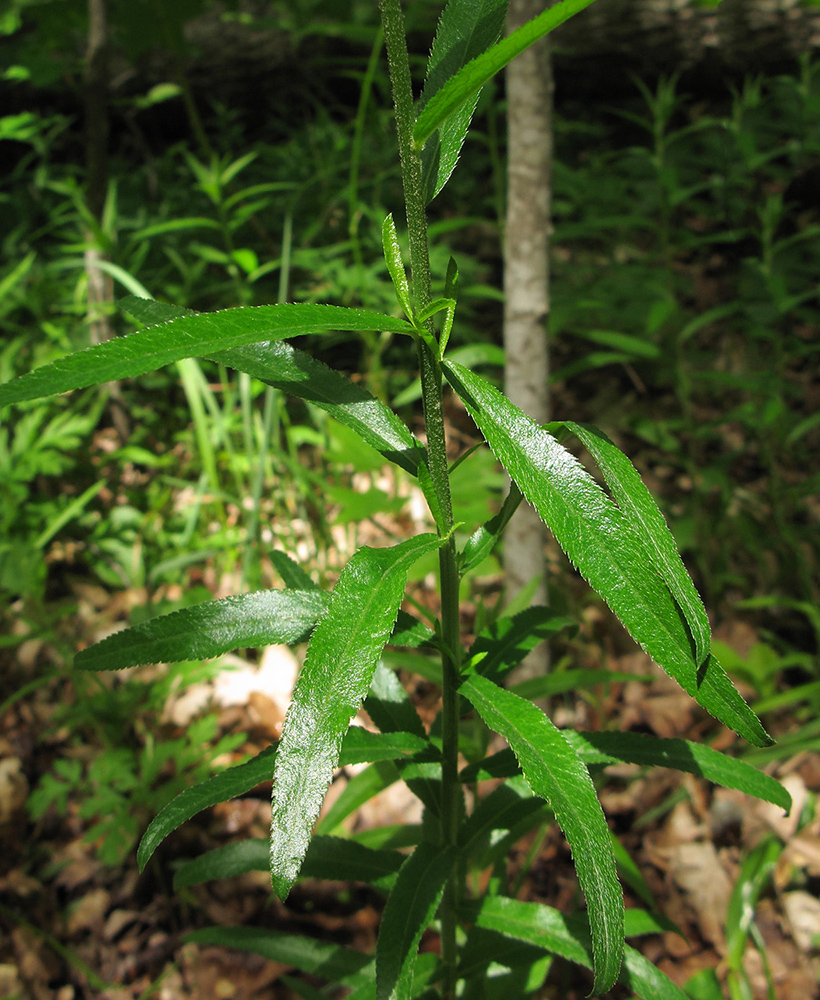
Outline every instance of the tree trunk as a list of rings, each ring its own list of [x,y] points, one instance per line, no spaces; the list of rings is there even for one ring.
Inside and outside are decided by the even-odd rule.
[[[548,41],[544,38],[520,55],[507,67],[506,86],[508,109],[508,193],[504,248],[504,296],[505,389],[509,399],[540,424],[548,420],[548,355],[546,322],[549,310],[548,265],[552,139],[551,113],[553,90]],[[522,504],[505,532],[504,566],[508,599],[513,597],[536,578],[540,579],[531,603],[547,604],[545,545],[547,530],[532,507]],[[543,11],[544,0],[510,0],[507,18],[508,34]],[[515,673],[515,682],[546,673],[549,663],[547,645],[543,644],[531,653]]]
[[[107,195],[108,173],[109,99],[107,0],[88,0],[88,40],[84,73],[84,90],[87,182],[86,187],[86,203],[97,222],[102,223]],[[108,257],[95,234],[87,229],[85,236],[86,246],[84,260],[88,286],[87,295],[89,337],[92,344],[100,344],[113,336],[110,320],[110,309],[114,299],[112,277],[97,265]],[[110,397],[112,420],[122,440],[126,440],[131,430],[118,382],[107,383]]]

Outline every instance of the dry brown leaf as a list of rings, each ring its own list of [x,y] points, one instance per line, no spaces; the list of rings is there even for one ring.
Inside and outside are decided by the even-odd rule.
[[[713,844],[709,841],[679,844],[673,851],[670,861],[670,868],[673,879],[686,894],[688,903],[696,913],[699,928],[704,938],[710,942],[721,955],[725,952],[725,937],[724,930],[727,908],[732,889],[732,884],[720,860]]]
[[[803,890],[797,890],[783,894],[782,899],[787,918],[789,922],[794,940],[801,950],[808,953],[820,950],[820,900],[815,896]]]
[[[110,904],[110,894],[104,889],[98,888],[92,890],[80,898],[71,908],[67,920],[67,931],[70,936],[86,930],[97,930],[101,928],[106,913]]]

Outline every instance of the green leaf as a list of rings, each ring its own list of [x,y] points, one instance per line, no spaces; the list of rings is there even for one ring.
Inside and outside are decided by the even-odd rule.
[[[409,285],[403,261],[396,228],[392,214],[388,214],[382,223],[382,239],[385,262],[399,302],[408,319],[412,320],[413,314]]]
[[[250,375],[289,394],[313,403],[353,430],[388,460],[395,463],[415,475],[419,464],[425,457],[425,449],[395,413],[364,389],[302,351],[280,342],[267,342],[240,347],[210,355],[212,359]]]
[[[241,795],[262,783],[271,779],[274,768],[274,761],[277,749],[275,745],[267,748],[251,760],[226,770],[192,787],[186,789],[160,811],[150,824],[139,845],[137,856],[140,871],[142,871],[159,844],[172,832],[189,819],[206,808]]]
[[[553,908],[537,903],[523,902],[505,897],[486,897],[479,905],[474,921],[476,925],[536,946],[588,968],[592,965],[589,954],[589,931],[582,917],[566,917]],[[627,945],[624,949],[624,960],[619,979],[643,1000],[688,1000],[687,995],[639,952]],[[598,995],[598,988],[594,986],[591,995]]]
[[[183,316],[75,353],[0,385],[0,407],[27,400],[110,381],[141,375],[184,358],[207,355],[226,349],[264,340],[279,339],[334,330],[366,331],[379,330],[413,335],[413,328],[405,321],[372,311],[317,304],[282,304],[266,306],[241,307],[217,312]]]
[[[382,916],[376,951],[377,1000],[410,1000],[412,992],[413,970],[421,936],[435,915],[455,859],[455,848],[442,848],[439,844],[423,841],[403,864]]]
[[[380,655],[392,631],[403,595],[408,567],[421,556],[437,549],[442,542],[428,533],[386,549],[361,548],[344,568],[332,593],[328,610],[315,629],[284,724],[274,778],[271,835],[271,874],[275,890],[284,900],[297,876],[306,851],[312,829],[338,761],[344,734],[367,694]]]
[[[465,545],[459,556],[460,570],[463,575],[480,564],[492,551],[523,498],[517,486],[512,483],[508,494],[498,514],[477,529]]]
[[[730,757],[705,745],[681,739],[663,739],[644,734],[628,732],[584,732],[566,731],[562,733],[585,764],[609,764],[627,762],[645,766],[661,766],[691,773],[725,787],[736,789],[779,806],[789,813],[792,803],[789,793],[778,781],[741,760]]]
[[[680,557],[675,541],[659,508],[631,462],[602,431],[594,427],[568,421],[563,424],[579,437],[597,463],[619,507],[630,516],[647,553],[658,573],[669,588],[685,616],[695,645],[695,663],[699,667],[709,654],[711,643],[711,630],[704,606]]]
[[[496,846],[500,838],[498,832],[507,833],[517,831],[523,823],[533,826],[542,821],[550,814],[547,808],[540,799],[532,795],[530,788],[522,777],[518,776],[504,783],[480,799],[473,811],[462,825],[459,834],[459,849],[466,857],[481,858],[479,864],[484,867],[487,859],[482,856],[488,848]]]
[[[316,829],[317,833],[329,834],[339,827],[343,820],[384,789],[400,780],[401,776],[396,764],[390,759],[376,762],[349,780],[343,791],[319,820]]]
[[[185,608],[168,615],[164,615],[116,633],[75,655],[75,666],[81,669],[110,670],[162,662],[169,663],[193,659],[208,659],[237,648],[253,648],[280,643],[293,644],[304,640],[328,607],[329,596],[323,591],[268,590],[230,597]]]
[[[543,641],[562,629],[575,626],[575,620],[558,614],[547,607],[533,606],[512,617],[503,617],[494,622],[478,635],[469,651],[467,659],[468,668],[496,681],[520,664],[529,653]]]
[[[562,670],[542,677],[532,678],[515,685],[512,689],[521,696],[530,699],[541,697],[547,697],[573,690],[586,690],[595,686],[615,682],[628,682],[641,681],[647,683],[652,682],[655,678],[652,674],[642,675],[599,669]]]
[[[773,743],[758,719],[728,679],[714,655],[710,654],[695,679],[691,638],[673,596],[650,562],[629,517],[616,506],[570,453],[486,381],[463,367],[444,361],[443,369],[495,454],[550,529],[575,566],[613,610],[644,650],[712,715],[756,745],[767,746]]]
[[[406,731],[420,737],[425,737],[424,725],[415,707],[395,673],[382,662],[375,671],[365,705],[365,709],[374,723],[383,733]]]
[[[350,726],[344,739],[338,766],[344,766],[381,760],[394,760],[408,756],[430,747],[429,741],[421,736],[408,732],[375,733],[358,726]]]
[[[475,674],[462,683],[460,691],[471,702],[488,725],[507,739],[532,790],[548,802],[571,848],[578,877],[586,899],[593,941],[595,993],[606,992],[616,980],[623,956],[623,897],[617,877],[609,830],[588,771],[562,735],[542,711],[531,703]]]
[[[507,4],[506,0],[451,0],[446,5],[440,19],[428,62],[427,74],[420,105],[425,106],[460,69],[495,43],[499,37],[503,28]],[[431,201],[445,185],[456,165],[480,92],[480,86],[472,93],[472,100],[466,101],[444,120],[440,122],[436,137],[425,146],[422,156],[423,187],[426,201]]]
[[[280,550],[269,550],[268,556],[282,579],[286,588],[304,591],[314,591],[320,589],[310,576],[290,557],[284,552]]]
[[[476,94],[489,80],[515,57],[540,38],[591,4],[594,0],[564,0],[544,12],[466,64],[454,75],[446,72],[446,81],[429,101],[419,116],[415,126],[413,138],[417,149],[421,149],[433,133]],[[465,132],[470,116],[463,128]],[[439,168],[438,177],[443,172]]]
[[[217,926],[194,931],[184,936],[185,941],[233,948],[258,954],[270,960],[319,976],[332,982],[342,983],[371,964],[372,957],[357,951],[309,937],[282,933],[272,929],[242,926],[238,927]]]
[[[345,838],[322,836],[315,836],[311,842],[299,877],[343,881],[357,881],[378,886],[389,886],[395,881],[395,875],[406,858],[401,852],[394,850],[375,850]],[[208,852],[178,868],[174,876],[174,890],[212,880],[232,877],[250,871],[269,871],[269,842],[265,839],[249,839],[227,844]]]

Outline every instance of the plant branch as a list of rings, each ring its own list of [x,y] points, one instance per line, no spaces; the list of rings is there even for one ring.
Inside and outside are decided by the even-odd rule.
[[[428,235],[420,156],[413,146],[412,136],[415,120],[411,76],[400,0],[379,0],[392,86],[409,236],[413,302],[417,315],[430,303],[431,293]],[[460,820],[460,788],[458,778],[459,681],[460,665],[459,579],[454,538],[450,538],[440,551],[441,603],[443,684],[442,689],[442,775],[441,832],[443,845],[456,845]],[[439,529],[445,534],[452,529],[453,520],[443,412],[442,375],[439,361],[429,346],[419,337],[418,345],[423,404],[431,476],[444,520]],[[443,963],[445,967],[445,997],[454,997],[456,980],[456,882],[452,877],[447,885],[440,910]]]

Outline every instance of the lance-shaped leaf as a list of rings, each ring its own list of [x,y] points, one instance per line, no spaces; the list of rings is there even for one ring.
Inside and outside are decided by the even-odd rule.
[[[334,983],[343,983],[372,963],[372,956],[344,947],[310,937],[282,933],[269,928],[240,926],[236,927],[219,926],[200,929],[185,935],[184,940],[223,947],[229,947],[262,955],[272,961],[320,976]]]
[[[573,619],[560,615],[543,606],[532,606],[514,616],[499,618],[477,636],[468,654],[467,661],[469,668],[495,681],[516,667],[541,642],[563,629],[572,627],[577,624]]]
[[[377,1000],[409,1000],[412,992],[413,970],[421,936],[435,915],[456,856],[455,848],[445,848],[429,841],[423,841],[403,864],[383,914],[376,952]]]
[[[414,143],[419,150],[434,132],[448,119],[472,98],[489,80],[515,57],[540,38],[592,3],[594,0],[564,0],[527,23],[497,44],[488,49],[465,65],[444,84],[431,99],[419,116],[414,129]]]
[[[394,412],[365,390],[304,352],[280,341],[272,341],[233,349],[212,355],[213,359],[259,379],[289,394],[313,403],[353,430],[386,458],[414,474],[426,451]],[[128,297],[120,302],[121,308],[138,321],[148,325],[195,313],[155,301]]]
[[[206,808],[243,794],[272,777],[277,746],[270,746],[246,763],[232,767],[192,787],[186,789],[163,808],[150,824],[139,845],[137,856],[139,867],[142,871],[153,853],[162,841],[183,823]]]
[[[318,590],[267,590],[194,605],[123,630],[78,653],[75,658],[75,666],[82,669],[111,670],[162,662],[169,663],[193,659],[208,659],[237,648],[253,648],[280,643],[292,644],[305,640],[330,603],[328,594]]]
[[[506,0],[451,0],[446,5],[440,19],[428,62],[427,74],[421,98],[421,107],[425,106],[460,69],[495,43],[499,37],[503,28],[507,4]],[[480,87],[440,124],[435,136],[426,144],[422,154],[423,184],[426,200],[431,201],[445,185],[456,165],[480,92]]]
[[[670,590],[684,614],[694,642],[696,666],[700,666],[709,654],[711,643],[710,624],[701,599],[680,557],[676,544],[663,515],[633,464],[601,430],[591,426],[567,421],[562,423],[581,440],[597,463],[616,501],[622,510],[630,516],[639,536],[655,568]]]
[[[344,568],[333,591],[328,610],[315,629],[283,728],[274,779],[271,833],[271,876],[276,892],[285,899],[298,874],[313,827],[337,763],[344,734],[368,692],[379,657],[391,633],[404,592],[408,567],[419,557],[439,547],[441,540],[427,533],[390,548],[359,550]]]
[[[644,650],[713,716],[756,745],[767,746],[773,742],[711,653],[696,675],[692,645],[684,619],[672,595],[650,561],[628,515],[615,505],[575,458],[551,436],[479,375],[446,360],[442,367],[495,454],[544,521],[575,566],[613,610]]]
[[[589,946],[589,932],[582,917],[566,917],[558,911],[545,905],[496,896],[484,898],[473,917],[476,926],[534,945],[582,966],[590,967]],[[630,989],[644,1000],[687,1000],[687,995],[638,951],[626,945],[624,952],[624,963],[618,978]],[[627,934],[648,932],[646,919],[642,913],[637,919],[627,919]],[[592,995],[597,995],[598,989],[594,985]],[[626,911],[629,918],[632,911]]]
[[[301,872],[301,877],[342,881],[357,881],[385,887],[393,883],[395,875],[406,858],[400,851],[373,849],[343,837],[315,836],[311,841]],[[216,879],[228,878],[250,871],[267,871],[269,866],[269,845],[266,839],[248,839],[228,844],[208,852],[178,868],[174,875],[174,888],[177,889]]]
[[[548,802],[571,848],[578,877],[586,899],[593,944],[595,993],[605,992],[616,982],[623,955],[623,897],[617,877],[609,830],[588,771],[565,739],[543,712],[533,704],[475,674],[465,681],[460,689],[488,725],[508,741],[532,790]]]
[[[396,228],[392,214],[388,214],[382,223],[382,237],[384,258],[400,305],[408,318],[413,318],[413,313],[409,284],[403,261]]]
[[[405,321],[372,311],[317,304],[283,304],[264,306],[242,307],[211,313],[186,315],[72,354],[0,385],[0,406],[143,374],[184,358],[210,355],[223,350],[251,343],[335,330],[364,331],[381,330],[412,335],[414,329]]]
[[[303,351],[281,342],[265,342],[229,350],[210,355],[212,359],[250,375],[289,394],[313,403],[353,430],[387,459],[415,474],[425,454],[424,448],[395,413],[364,389]]]
[[[628,732],[583,732],[567,731],[563,734],[585,764],[611,764],[625,762],[646,766],[661,766],[691,773],[728,788],[736,789],[779,806],[788,812],[792,803],[788,791],[777,781],[746,762],[728,756],[702,744],[680,739],[663,739],[644,734]]]
[[[516,484],[512,483],[508,494],[498,513],[475,531],[459,554],[459,560],[461,572],[466,573],[480,564],[492,551],[523,498]]]

